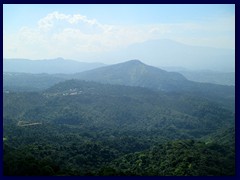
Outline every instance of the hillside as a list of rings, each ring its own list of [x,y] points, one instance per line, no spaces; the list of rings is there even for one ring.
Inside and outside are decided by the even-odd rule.
[[[3,85],[4,91],[42,91],[59,82],[72,79],[78,79],[103,83],[105,84],[122,85],[128,86],[143,87],[158,91],[181,93],[189,94],[189,95],[207,98],[213,101],[216,101],[229,108],[234,109],[235,105],[235,90],[234,86],[228,86],[206,83],[195,82],[188,80],[182,75],[178,73],[174,72],[168,72],[164,70],[151,66],[145,64],[138,60],[132,60],[122,63],[116,64],[98,68],[95,69],[74,74],[35,74],[13,73],[3,73]]]
[[[72,77],[76,79],[80,79],[89,81],[93,81],[108,84],[117,84],[122,85],[144,87],[149,88],[153,90],[158,90],[168,92],[184,93],[191,94],[195,96],[203,97],[212,99],[224,103],[227,101],[227,104],[234,108],[235,90],[234,86],[227,86],[207,83],[203,83],[187,80],[184,76],[179,73],[173,72],[168,72],[164,70],[151,66],[145,64],[138,60],[131,60],[121,63],[104,67],[98,68],[80,73],[76,74]],[[220,101],[223,99],[225,101]]]
[[[107,128],[124,127],[129,131],[132,127],[136,130],[144,130],[149,129],[156,130],[160,128],[162,133],[167,132],[171,129],[175,129],[173,137],[182,131],[182,135],[191,137],[193,132],[203,134],[208,133],[223,126],[227,126],[232,123],[234,114],[217,103],[204,99],[182,94],[177,95],[162,92],[158,92],[143,88],[114,85],[104,85],[99,83],[72,80],[60,83],[52,87],[46,91],[38,95],[38,93],[29,93],[27,98],[27,93],[4,93],[4,117],[10,117],[16,119],[24,119],[24,121],[29,121],[33,119],[40,121],[60,124],[81,125],[84,127],[92,127]],[[23,108],[25,104],[28,104],[37,98],[42,99],[29,106],[18,113],[11,114],[7,109],[17,109],[17,103],[12,102],[25,103],[19,106]]]
[[[164,176],[207,176],[210,174],[214,176],[218,176],[225,175],[231,176],[235,174],[233,170],[234,167],[233,162],[234,160],[232,150],[227,146],[219,145],[214,143],[208,144],[192,140],[187,140],[183,141],[176,141],[170,142],[153,147],[152,149],[141,152],[132,153],[115,160],[101,170],[100,173],[107,175],[111,175],[115,174],[120,175],[145,176],[153,175]],[[232,157],[226,157],[225,154],[228,154]],[[215,165],[218,164],[218,167]]]
[[[201,97],[153,90],[145,88],[105,84],[75,80],[70,80],[56,84],[43,92],[7,92],[3,94],[4,158],[4,175],[11,175],[179,175],[234,175],[234,148],[228,149],[225,144],[234,145],[234,139],[230,138],[224,129],[233,129],[234,123],[234,111],[229,110],[220,104]],[[224,144],[218,142],[218,137],[224,138]],[[208,162],[204,159],[212,157],[211,161]],[[227,168],[223,171],[219,171],[219,168]],[[19,126],[23,123],[27,126]],[[163,159],[160,163],[158,158]],[[192,167],[195,171],[191,170],[190,163]]]
[[[185,77],[178,73],[174,73],[165,71],[155,67],[147,65],[138,60],[131,60],[126,62],[95,69],[80,73],[75,75],[75,78],[86,80],[94,81],[104,83],[117,84],[135,86],[146,87],[158,89],[163,90],[168,90],[177,88],[182,83],[187,81]]]

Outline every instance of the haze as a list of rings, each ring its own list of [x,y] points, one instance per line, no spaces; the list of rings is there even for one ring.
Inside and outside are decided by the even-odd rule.
[[[106,64],[112,64],[126,61],[132,59],[139,59],[143,62],[151,65],[160,67],[167,66],[182,67],[195,70],[206,69],[220,71],[234,72],[235,66],[235,5],[155,5],[14,5],[4,4],[3,9],[3,48],[4,58],[23,58],[35,60],[44,59],[53,59],[57,57],[62,57],[65,59],[71,59],[83,62],[100,62]]]

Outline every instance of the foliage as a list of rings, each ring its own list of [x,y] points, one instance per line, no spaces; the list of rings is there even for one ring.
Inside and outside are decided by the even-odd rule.
[[[113,169],[116,173],[114,174],[124,175],[128,175],[129,173],[132,175],[141,175],[145,176],[147,175],[170,176],[191,176],[230,175],[234,175],[234,151],[229,150],[227,146],[223,146],[213,143],[209,144],[192,140],[186,140],[182,141],[178,141],[168,142],[168,143],[157,146],[149,150],[126,155],[112,162],[108,168]],[[224,155],[228,154],[228,156]]]
[[[144,88],[115,85],[106,85],[90,82],[71,80],[56,85],[43,92],[12,92],[4,93],[3,100],[4,156],[4,175],[162,175],[235,175],[234,160],[235,156],[234,143],[234,111],[211,99],[190,95],[192,94],[161,92]],[[23,126],[18,121],[24,121],[27,126]]]

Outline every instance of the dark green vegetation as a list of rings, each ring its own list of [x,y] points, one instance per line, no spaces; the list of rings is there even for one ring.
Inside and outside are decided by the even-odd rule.
[[[162,176],[171,175],[235,175],[235,132],[234,123],[235,119],[234,100],[234,92],[228,87],[220,86],[224,92],[220,91],[219,86],[215,86],[204,84],[205,89],[209,88],[208,94],[193,90],[189,93],[188,91],[162,91],[153,88],[133,87],[118,85],[103,84],[74,80],[61,82],[42,92],[4,92],[3,98],[4,151],[4,175],[150,175],[158,175]],[[213,87],[217,90],[219,94],[213,92]]]

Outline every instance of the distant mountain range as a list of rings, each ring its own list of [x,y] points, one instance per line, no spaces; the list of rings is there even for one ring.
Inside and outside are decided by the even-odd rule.
[[[99,82],[105,84],[123,85],[128,86],[142,87],[158,91],[193,94],[195,96],[199,96],[211,99],[215,101],[224,102],[224,103],[229,102],[228,106],[234,107],[235,90],[234,86],[229,86],[219,85],[207,83],[201,83],[188,80],[184,76],[179,73],[173,72],[168,72],[164,70],[151,66],[145,64],[138,60],[132,60],[122,63],[102,67],[79,73],[71,74],[34,74],[12,73],[3,73],[3,85],[4,91],[40,91],[48,88],[59,82],[72,79],[79,79],[81,80]]]
[[[160,39],[156,40],[151,40],[143,42],[136,43],[129,46],[125,48],[120,48],[114,51],[99,53],[90,54],[90,55],[86,57],[82,54],[79,54],[77,61],[69,60],[65,62],[63,58],[52,59],[51,62],[47,60],[35,61],[28,61],[25,59],[18,61],[22,59],[13,59],[14,61],[4,61],[6,60],[12,60],[10,59],[4,59],[3,64],[4,62],[4,72],[14,72],[37,73],[75,73],[84,71],[103,66],[105,64],[99,63],[84,63],[78,62],[80,61],[84,62],[87,58],[87,62],[103,62],[107,64],[114,64],[128,60],[133,59],[139,59],[143,62],[150,65],[157,67],[168,66],[177,66],[186,68],[190,70],[207,70],[223,72],[235,72],[235,50],[231,49],[224,49],[208,47],[194,46],[181,43],[167,39]]]
[[[145,63],[155,66],[178,66],[193,70],[201,70],[206,69],[214,71],[229,72],[235,72],[235,51],[232,49],[224,49],[208,47],[194,46],[181,43],[167,39],[160,39],[158,40],[151,40],[143,42],[137,43],[131,45],[126,48],[117,50],[113,52],[99,56],[105,60],[109,60],[113,59],[117,62],[128,59],[139,59]],[[97,59],[97,61],[101,61],[101,59]]]
[[[226,73],[222,72],[204,71],[177,71],[180,73],[185,76],[188,80],[199,82],[210,83],[216,84],[229,85],[235,86],[235,74],[234,72],[230,72]]]
[[[189,80],[199,82],[209,83],[225,85],[231,85],[235,86],[235,72],[223,72],[207,70],[200,70],[196,71],[190,70],[186,68],[180,67],[174,67],[168,66],[170,67],[160,67],[160,68],[170,72],[177,72],[183,75]]]
[[[92,63],[80,62],[72,60],[68,60],[61,58],[57,58],[55,59],[38,60],[18,59],[3,59],[3,72],[12,72],[31,73],[35,74],[42,73],[55,74],[59,73],[68,74],[80,72],[104,66],[104,64],[100,63]]]
[[[101,63],[91,63],[81,62],[73,60],[69,60],[61,58],[54,59],[39,60],[17,59],[3,59],[3,71],[6,76],[6,73],[24,73],[39,74],[43,73],[52,74],[73,74],[82,72],[95,69],[99,67],[103,67],[108,65]],[[225,85],[235,85],[235,72],[223,72],[206,70],[196,71],[190,70],[186,68],[176,66],[158,66],[162,69],[171,72],[177,72],[183,75],[189,80],[199,82],[211,83]],[[101,71],[100,69],[96,71]]]

